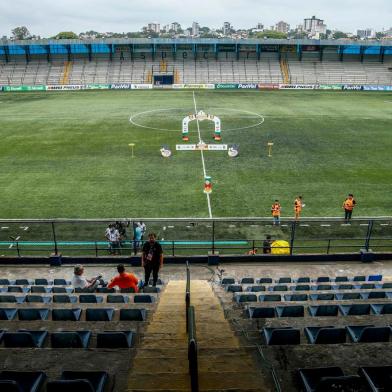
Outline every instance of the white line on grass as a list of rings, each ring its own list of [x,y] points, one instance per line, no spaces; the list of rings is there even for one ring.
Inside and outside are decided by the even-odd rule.
[[[199,121],[197,115],[197,107],[195,95],[194,90],[193,93],[193,97],[195,112],[197,126],[199,141],[200,144],[202,141],[201,137]],[[212,211],[211,207],[210,194],[208,193],[206,193],[208,207],[209,217],[212,218]],[[202,149],[200,149],[202,162],[203,170],[204,177],[206,177],[206,170],[205,165],[204,154]]]

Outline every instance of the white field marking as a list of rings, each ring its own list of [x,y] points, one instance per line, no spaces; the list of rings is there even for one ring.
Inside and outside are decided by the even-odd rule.
[[[29,228],[27,225],[24,229],[24,231],[27,231]]]
[[[329,227],[332,225],[328,224],[322,224],[319,226],[324,227]]]
[[[167,226],[167,228],[173,229],[175,226]]]
[[[22,237],[19,236],[18,235],[15,239],[15,241],[17,241]]]
[[[235,228],[237,226],[232,224],[228,226],[231,228]]]
[[[287,227],[289,225],[285,224],[283,224],[279,226],[283,227]]]
[[[167,108],[165,109],[156,109],[140,112],[135,114],[131,116],[129,120],[132,125],[143,128],[153,130],[169,132],[179,132],[179,129],[172,129],[153,127],[147,126],[139,123],[135,121],[136,118],[147,114],[162,112],[172,111],[176,110],[181,111],[185,110],[182,108]],[[237,112],[250,114],[252,116],[256,119],[258,119],[258,122],[254,124],[248,126],[229,129],[225,129],[225,132],[236,131],[248,129],[256,127],[264,123],[264,117],[257,113],[245,110],[228,108],[216,108],[212,110],[224,110]],[[249,116],[245,117],[238,117],[238,116],[234,118],[250,118]]]
[[[9,247],[9,249],[13,248],[14,243],[13,245],[12,243]]]
[[[368,226],[368,224],[366,223],[361,223],[360,226]]]
[[[197,115],[197,107],[195,95],[194,90],[193,93],[193,99],[195,112],[197,128],[198,132],[199,142],[200,144],[202,142],[199,121]],[[212,211],[211,207],[210,194],[206,193],[207,202],[208,206],[209,217],[212,218]],[[204,158],[204,154],[203,149],[200,149],[201,157],[202,161],[203,171],[204,177],[206,177],[206,170]]]
[[[5,226],[0,228],[3,230],[6,230],[10,228]]]
[[[389,226],[389,224],[387,223],[383,223],[385,224],[380,224],[380,226]]]
[[[351,224],[349,223],[342,223],[341,226],[351,226]]]
[[[300,226],[305,227],[309,227],[309,225],[307,224],[300,224]]]

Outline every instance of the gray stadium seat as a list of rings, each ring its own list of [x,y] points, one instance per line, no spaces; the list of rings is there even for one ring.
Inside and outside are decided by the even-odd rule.
[[[86,321],[112,321],[114,314],[114,309],[112,308],[89,308],[87,309],[86,310]]]
[[[366,281],[366,276],[354,276],[353,281],[356,282]]]
[[[322,327],[305,327],[304,332],[310,344],[340,344],[345,343],[346,339],[346,332],[345,328],[329,326]]]
[[[133,340],[133,331],[104,331],[106,332],[101,332],[97,334],[97,348],[112,348],[110,349],[119,348],[131,348]]]
[[[52,309],[52,320],[55,321],[79,321],[81,316],[82,310],[79,308],[76,308],[72,309]]]
[[[383,289],[391,289],[392,287],[392,282],[386,282],[380,287]]]
[[[264,341],[266,345],[295,345],[300,344],[300,330],[295,328],[290,327],[270,328],[262,328],[262,334]]]
[[[147,313],[146,309],[143,309],[132,308],[128,309],[120,309],[120,321],[145,321],[147,317]]]
[[[29,291],[29,288],[25,288],[18,286],[8,286],[7,292],[12,293],[25,293]]]
[[[99,293],[115,293],[115,289],[114,288],[102,287],[98,287],[97,289],[96,287],[96,292]]]
[[[52,292],[56,294],[65,294],[74,292],[74,289],[66,287],[52,287]]]
[[[0,303],[23,303],[25,299],[25,297],[18,297],[14,295],[0,295]]]
[[[20,330],[17,332],[6,332],[3,337],[5,347],[10,348],[20,348],[24,347],[35,348],[41,348],[43,345],[48,334],[48,331],[34,331]]]
[[[61,380],[49,382],[47,384],[47,392],[67,392],[71,391],[80,392],[103,392],[107,383],[108,379],[108,374],[105,372],[96,372],[92,371],[88,372],[84,372],[64,371],[61,376]]]
[[[7,286],[11,284],[9,279],[0,279],[0,285],[2,285]]]
[[[120,293],[135,293],[135,289],[132,287],[128,288],[124,288],[120,289]],[[147,285],[146,287],[148,287]]]
[[[29,392],[40,392],[46,379],[46,374],[43,372],[39,372],[31,371],[33,372],[19,371],[2,371],[0,374],[0,390],[5,391]],[[15,388],[13,389],[8,389],[12,384]]]
[[[359,288],[362,289],[374,289],[376,288],[375,284],[371,283],[363,283],[365,284],[361,284]]]
[[[358,343],[365,343],[386,342],[390,341],[389,340],[391,328],[387,327],[375,327],[372,325],[365,325],[361,326],[346,326],[348,334],[353,342]]]
[[[30,283],[28,279],[16,279],[15,281],[15,285],[19,286],[23,286],[30,285]]]
[[[89,343],[91,338],[91,331],[62,331],[60,332],[53,332],[51,335],[51,348],[88,348]]]
[[[250,318],[275,318],[275,308],[273,307],[250,307],[247,309],[247,313],[249,317]]]
[[[19,320],[29,321],[42,320],[48,320],[49,310],[48,308],[21,308],[19,309],[18,310],[18,314]]]
[[[316,306],[309,306],[308,310],[311,316],[315,317],[334,316],[338,316],[338,312],[339,308],[338,305],[320,305]]]
[[[275,312],[276,310],[277,317],[304,317],[304,306],[302,305],[288,305],[286,306],[279,306],[275,307]]]
[[[387,293],[384,291],[372,291],[368,293],[368,299],[380,299],[387,298]]]

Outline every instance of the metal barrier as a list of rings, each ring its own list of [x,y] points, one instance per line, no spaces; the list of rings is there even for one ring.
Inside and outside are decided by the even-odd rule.
[[[190,272],[189,263],[187,260],[186,265],[186,292],[185,296],[186,310],[186,330],[188,333],[189,329],[189,325],[188,310],[190,306]]]

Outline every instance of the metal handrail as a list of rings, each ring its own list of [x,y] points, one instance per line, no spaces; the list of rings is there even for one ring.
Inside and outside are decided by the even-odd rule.
[[[190,306],[190,272],[189,263],[190,262],[186,261],[186,291],[185,295],[186,311],[186,327],[187,333],[189,330],[189,323],[188,310]]]
[[[187,314],[188,314],[189,325],[188,332],[188,352],[189,370],[191,381],[191,391],[196,392],[199,390],[198,383],[198,356],[197,349],[196,328],[195,315],[195,311],[193,306],[189,306]]]

